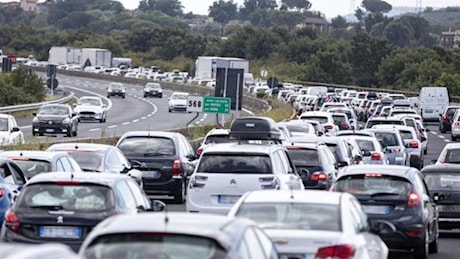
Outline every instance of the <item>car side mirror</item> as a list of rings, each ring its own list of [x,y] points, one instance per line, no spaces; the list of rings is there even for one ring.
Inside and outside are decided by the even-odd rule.
[[[426,137],[422,137],[421,136],[420,141],[423,142],[427,141],[427,138]]]
[[[11,132],[19,132],[20,130],[20,128],[18,127],[13,127],[11,130]]]
[[[73,112],[71,115],[71,117],[73,117],[77,116],[77,114]]]
[[[106,108],[107,106],[108,105],[104,104],[103,103],[102,108]]]
[[[75,107],[78,105],[75,103],[73,103],[72,106]]]
[[[431,160],[431,164],[436,164],[437,162],[436,158],[435,160]]]
[[[362,156],[357,154],[358,155],[355,155],[353,159],[355,160],[353,161],[362,161],[363,157]]]
[[[152,211],[157,212],[165,211],[166,209],[166,204],[163,202],[159,200],[153,200],[151,203]]]
[[[33,116],[37,116],[37,113],[35,112],[32,113]]]
[[[428,128],[423,129],[426,131],[424,132],[430,132],[430,129]]]
[[[185,157],[190,161],[193,161],[199,158],[199,156],[195,154],[190,154]]]
[[[369,221],[368,219],[369,223],[368,224],[371,232],[376,234],[379,235],[386,234],[390,234],[396,232],[396,227],[391,223],[389,221],[383,220]]]

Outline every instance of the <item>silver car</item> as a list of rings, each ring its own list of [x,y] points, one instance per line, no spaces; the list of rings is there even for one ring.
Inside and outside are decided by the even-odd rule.
[[[366,131],[370,131],[374,132],[377,139],[384,149],[386,155],[388,159],[390,164],[394,165],[409,166],[409,156],[404,142],[398,130],[396,129],[390,128],[388,129],[366,129]]]
[[[379,142],[375,137],[359,136],[347,136],[347,140],[353,140],[357,143],[361,150],[363,155],[362,160],[362,164],[380,164],[384,165],[389,164],[388,158],[385,154],[384,150]]]

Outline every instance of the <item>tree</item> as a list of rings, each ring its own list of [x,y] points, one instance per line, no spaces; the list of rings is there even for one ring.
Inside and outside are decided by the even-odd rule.
[[[444,72],[442,72],[441,75],[437,81],[436,79],[435,85],[441,87],[445,87],[449,89],[450,95],[456,95],[454,96],[460,95],[460,74],[456,74]]]
[[[183,7],[180,1],[178,0],[140,0],[138,9],[142,11],[156,10],[173,17],[177,17],[182,15],[183,13]]]
[[[219,2],[215,1],[212,6],[209,6],[209,16],[213,18],[214,20],[215,21],[221,23],[223,27],[226,24],[230,21],[236,18],[237,14],[237,4],[232,2],[234,1],[233,0],[227,1],[221,0],[217,1]]]
[[[388,24],[384,30],[384,34],[386,38],[391,43],[399,47],[401,47],[410,46],[415,34],[414,30],[411,25],[406,23],[399,20],[394,20]]]
[[[384,1],[380,0],[363,0],[362,4],[361,6],[371,13],[387,13],[391,11],[393,6]]]
[[[312,5],[308,0],[282,0],[281,3],[287,7],[289,9],[296,9],[297,11],[301,11],[310,9]]]
[[[346,21],[345,17],[339,15],[331,20],[331,24],[334,28],[339,29],[347,28],[348,24],[347,19]]]
[[[273,10],[277,8],[278,6],[276,0],[245,0],[243,6],[244,7],[241,7],[239,11],[241,19],[244,20],[249,20],[249,16],[255,12],[260,9],[265,10]]]

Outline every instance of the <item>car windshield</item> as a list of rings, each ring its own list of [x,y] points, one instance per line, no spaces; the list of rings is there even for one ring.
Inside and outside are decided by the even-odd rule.
[[[172,139],[164,137],[155,137],[132,137],[124,139],[119,145],[119,149],[124,153],[126,157],[141,157],[164,156],[172,156],[176,154],[176,151],[174,142]]]
[[[294,149],[288,148],[288,153],[293,162],[296,166],[315,166],[319,165],[319,158],[318,151],[315,149]]]
[[[223,173],[260,174],[273,174],[270,158],[268,155],[250,154],[240,155],[242,154],[215,154],[207,153],[201,156],[197,172],[204,173]]]
[[[98,151],[76,151],[74,152],[69,152],[69,153],[75,160],[80,166],[82,170],[87,171],[102,171],[103,169],[103,165],[104,155],[102,152]]]
[[[326,123],[328,122],[328,118],[327,117],[315,116],[302,116],[301,119],[307,120],[311,120],[316,121],[322,124]]]
[[[392,146],[399,146],[399,143],[395,133],[380,133],[376,132],[375,135],[375,136],[380,143],[383,147]]]
[[[112,193],[108,187],[100,185],[83,184],[75,185],[65,185],[50,183],[39,183],[30,185],[23,189],[20,197],[17,203],[19,208],[32,208],[48,210],[68,210],[82,212],[87,212],[110,211],[114,208]]]
[[[172,96],[171,99],[174,100],[186,100],[188,96],[184,94],[176,94]]]
[[[410,192],[412,188],[412,184],[407,180],[403,178],[396,176],[388,175],[377,173],[367,173],[365,174],[359,174],[346,176],[341,178],[337,181],[335,185],[334,190],[340,192],[347,192],[356,195],[381,195],[385,194],[406,195]]]
[[[243,203],[236,214],[239,217],[247,218],[255,221],[262,227],[266,229],[279,229],[310,230],[341,231],[342,229],[340,221],[341,217],[338,205],[311,203],[278,203]]]
[[[36,175],[40,173],[47,172],[52,172],[52,167],[50,162],[41,160],[21,159],[13,159],[19,166],[23,171],[26,177],[29,179]]]
[[[159,89],[161,88],[159,84],[153,83],[147,83],[146,87],[148,88],[155,89]]]
[[[89,98],[81,98],[78,103],[78,105],[89,106],[100,106],[101,104],[100,100],[99,99]]]
[[[447,190],[451,191],[456,192],[460,189],[460,177],[458,174],[452,175],[454,174],[427,174],[425,175],[425,179],[428,189],[428,190],[433,191]]]
[[[45,106],[40,108],[38,114],[43,115],[68,115],[70,114],[68,108],[64,106]]]
[[[226,258],[226,252],[224,248],[218,244],[215,240],[208,237],[160,232],[156,233],[150,232],[148,233],[133,233],[111,234],[100,236],[93,241],[84,252],[84,256],[89,259],[221,259]]]
[[[235,140],[230,139],[229,135],[210,135],[208,136],[207,136],[205,141],[204,144],[209,144],[213,143],[215,144],[222,143],[226,143],[235,142]]]
[[[119,84],[110,84],[110,88],[113,89],[123,89],[123,85]]]
[[[9,131],[8,124],[8,119],[6,118],[0,118],[0,131]]]
[[[448,149],[445,156],[444,163],[455,163],[460,164],[460,149]]]
[[[360,150],[364,151],[368,151],[373,152],[371,151],[376,151],[376,147],[374,146],[374,142],[369,140],[363,140],[355,139],[355,140],[358,145],[360,149]]]

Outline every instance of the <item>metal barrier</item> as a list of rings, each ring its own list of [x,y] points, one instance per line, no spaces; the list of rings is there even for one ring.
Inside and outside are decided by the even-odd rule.
[[[12,106],[0,107],[0,113],[8,113],[22,111],[37,109],[43,105],[46,104],[58,104],[67,102],[73,98],[74,98],[75,94],[76,93],[70,92],[69,95],[63,97],[55,100],[42,102],[29,104],[25,104]]]

